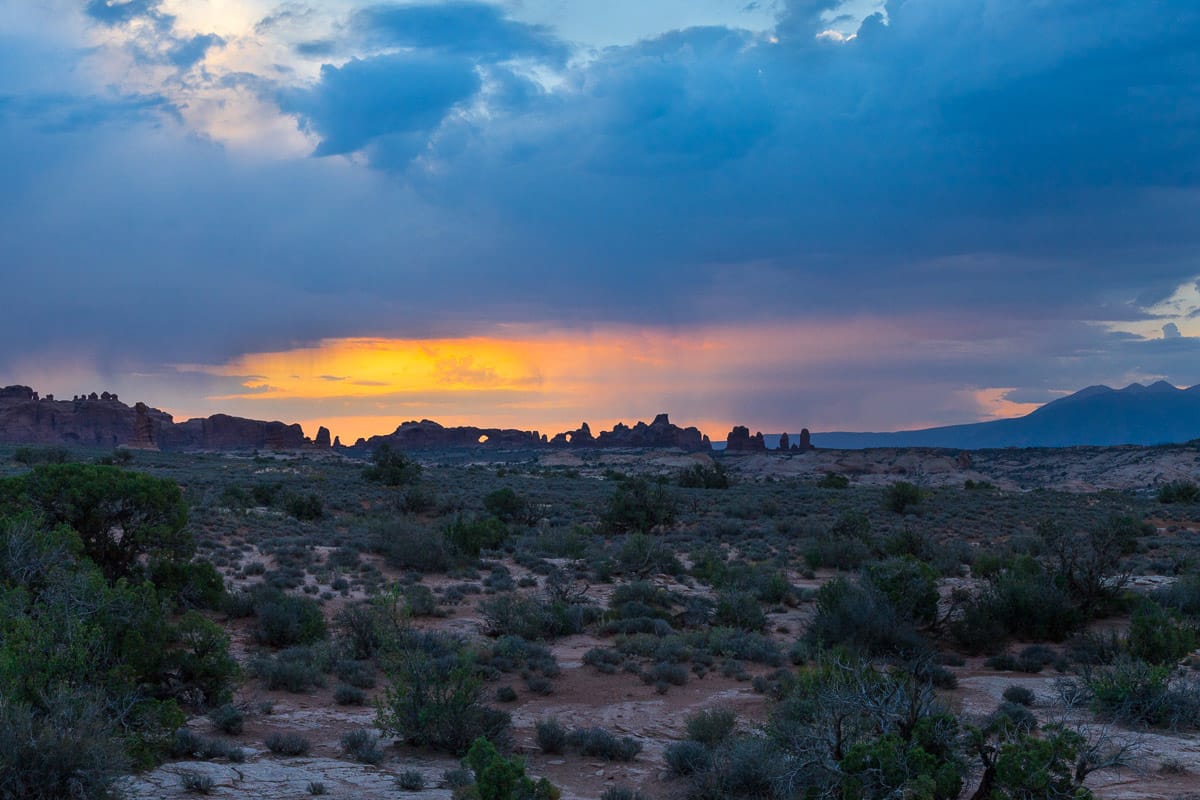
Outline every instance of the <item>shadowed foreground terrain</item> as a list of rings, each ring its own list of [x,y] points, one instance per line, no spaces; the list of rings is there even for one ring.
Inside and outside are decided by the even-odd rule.
[[[174,453],[23,448],[0,450],[1,721],[0,745],[0,797],[104,796],[109,790],[129,797],[544,798],[892,797],[937,798],[1183,798],[1200,770],[1197,622],[1200,618],[1200,451],[1191,447],[976,451],[888,450],[714,455],[673,450],[453,450],[407,454],[381,447],[368,463],[327,452]]]

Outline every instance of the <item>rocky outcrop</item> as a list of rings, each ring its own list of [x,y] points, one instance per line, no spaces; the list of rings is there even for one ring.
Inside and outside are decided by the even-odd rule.
[[[803,428],[801,431],[798,445],[798,449],[802,451],[806,451],[814,449],[811,440],[811,435],[809,429]]]
[[[332,447],[331,438],[331,434],[328,428],[324,426],[320,426],[313,443],[317,448],[328,449]]]
[[[171,415],[140,402],[131,407],[120,401],[117,395],[109,392],[79,394],[69,401],[57,401],[51,394],[42,399],[29,386],[11,386],[0,389],[0,443],[110,447],[127,447],[141,449],[298,449],[310,445],[299,425],[253,420],[218,414],[211,417],[175,423]]]
[[[745,452],[757,452],[766,450],[763,434],[759,432],[752,437],[747,426],[734,426],[728,435],[726,441],[726,450],[732,452],[736,451]]]
[[[632,427],[619,422],[611,431],[602,431],[597,437],[593,436],[586,421],[578,430],[557,434],[548,442],[554,446],[569,446],[575,448],[674,448],[692,451],[712,449],[708,438],[695,427],[681,428],[670,422],[668,413],[657,414],[652,423],[638,422]]]
[[[384,443],[400,449],[432,449],[486,447],[525,448],[542,446],[544,440],[537,431],[523,431],[512,429],[480,428],[471,426],[445,427],[431,420],[403,422],[392,434],[372,437],[366,440],[359,439],[355,446],[373,449]]]
[[[555,446],[570,445],[576,447],[590,447],[595,446],[595,439],[586,420],[581,424],[580,428],[574,431],[564,432],[557,434],[551,439],[549,443]]]
[[[778,449],[782,451],[786,451],[790,450],[790,438],[787,432],[783,432],[780,436]]]
[[[274,421],[268,422],[218,414],[207,418],[193,419],[163,428],[158,435],[161,449],[211,449],[216,450],[249,449],[291,450],[302,448],[309,444],[300,425]]]

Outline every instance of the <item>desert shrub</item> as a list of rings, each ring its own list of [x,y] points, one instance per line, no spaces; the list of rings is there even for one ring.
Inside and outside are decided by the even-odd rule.
[[[511,489],[506,487],[492,492],[486,495],[483,500],[484,509],[490,514],[506,523],[528,523],[530,516],[530,508],[528,500]]]
[[[259,656],[250,662],[250,674],[261,679],[268,690],[283,690],[293,693],[302,693],[313,687],[321,687],[325,685],[325,678],[322,670],[317,662],[317,656],[309,647],[295,647],[280,652],[273,656]]]
[[[396,786],[403,791],[415,792],[422,791],[425,787],[425,779],[423,773],[415,769],[404,769],[396,776]]]
[[[759,603],[756,595],[749,592],[729,591],[720,593],[717,600],[714,616],[714,622],[719,625],[751,631],[760,631],[766,626],[766,617]]]
[[[1153,527],[1131,516],[1112,516],[1101,524],[1084,531],[1074,531],[1061,524],[1048,520],[1038,525],[1037,536],[1046,552],[1046,557],[1056,581],[1062,585],[1079,611],[1087,618],[1099,616],[1109,611],[1129,576],[1122,569],[1122,559],[1136,551],[1138,537],[1153,533]]]
[[[613,786],[606,789],[600,796],[600,800],[651,800],[648,797],[639,791],[625,787],[621,787]]]
[[[556,800],[560,792],[544,778],[535,782],[525,775],[524,765],[520,760],[504,757],[489,740],[481,737],[472,742],[464,760],[474,773],[476,789],[481,800]]]
[[[434,531],[407,516],[393,519],[374,522],[369,531],[369,544],[372,551],[381,554],[389,565],[399,569],[412,570],[423,573],[443,572],[449,569],[452,559],[443,535],[440,531]]]
[[[181,788],[186,792],[206,795],[210,793],[214,786],[214,782],[211,776],[193,771],[184,771],[179,774]]]
[[[1176,620],[1161,606],[1151,601],[1143,601],[1133,612],[1126,644],[1126,648],[1132,657],[1154,664],[1163,664],[1176,662],[1194,649],[1198,643],[1195,629]]]
[[[660,574],[677,575],[683,573],[683,567],[672,549],[664,543],[643,533],[635,532],[627,536],[621,544],[616,556],[616,561],[622,571],[639,575]]]
[[[52,464],[60,464],[72,461],[70,451],[65,447],[59,447],[37,448],[26,446],[14,448],[12,458],[14,462],[30,466],[41,463]]]
[[[1172,699],[1169,690],[1170,668],[1163,666],[1154,666],[1140,660],[1122,657],[1110,664],[1086,672],[1083,679],[1085,687],[1091,696],[1093,710],[1100,716],[1126,724],[1149,725],[1167,725],[1173,716]]]
[[[567,737],[567,747],[583,756],[596,757],[612,761],[630,761],[642,750],[642,744],[630,736],[618,737],[602,727],[572,729]]]
[[[369,660],[360,660],[344,659],[337,662],[334,671],[338,678],[346,684],[363,689],[367,689],[375,687],[375,668]]]
[[[476,559],[483,549],[495,549],[500,547],[508,537],[508,528],[501,520],[493,516],[470,518],[459,515],[444,527],[445,540],[460,553]]]
[[[421,465],[387,443],[382,443],[371,455],[372,465],[362,471],[365,480],[391,486],[397,486],[416,482],[420,477],[422,470]]]
[[[727,471],[723,465],[719,464],[706,465],[696,464],[680,472],[677,479],[677,484],[683,488],[714,489],[722,490],[729,488],[730,483]]]
[[[748,737],[734,739],[713,753],[709,767],[691,774],[689,797],[695,800],[717,800],[721,798],[760,798],[772,800],[792,796],[787,787],[786,773],[788,766],[784,755],[772,741],[763,737]]]
[[[583,663],[594,667],[603,674],[615,674],[625,658],[615,649],[599,647],[588,650],[582,658]]]
[[[680,776],[689,776],[709,768],[712,761],[712,755],[708,747],[699,742],[691,740],[670,743],[664,750],[664,760],[673,774]]]
[[[59,692],[47,698],[41,709],[0,694],[0,797],[4,800],[59,800],[63,798],[106,798],[111,796],[117,780],[131,765],[114,721],[108,714],[101,699],[76,690]]]
[[[862,653],[875,655],[894,654],[914,654],[928,648],[910,621],[901,617],[883,592],[870,583],[857,583],[844,578],[838,578],[821,586],[816,599],[816,614],[804,637],[810,644],[827,646],[840,645]]]
[[[378,736],[373,732],[367,729],[356,729],[343,735],[340,741],[343,751],[355,761],[372,765],[380,763],[384,758],[384,752],[380,749]]]
[[[391,681],[379,703],[376,724],[379,729],[410,744],[462,754],[479,737],[496,740],[506,733],[510,720],[509,714],[482,704],[482,683],[473,659],[464,649],[441,654],[416,647],[408,647],[388,656],[385,669]]]
[[[382,646],[384,633],[382,617],[380,607],[370,603],[357,603],[345,606],[338,614],[336,620],[339,642],[346,653],[354,660],[366,660],[374,657]]]
[[[693,650],[707,652],[715,656],[732,658],[759,663],[774,667],[781,666],[784,662],[784,656],[778,644],[769,637],[761,633],[722,627],[715,627],[705,630],[686,633],[684,639]]]
[[[174,635],[176,646],[169,660],[174,668],[173,680],[177,682],[178,692],[181,696],[186,692],[196,699],[195,705],[219,704],[228,698],[234,681],[239,673],[238,663],[229,653],[229,637],[221,627],[194,611],[188,611],[176,624]]]
[[[571,609],[564,604],[549,603],[532,597],[515,593],[506,593],[480,603],[479,610],[490,634],[498,636],[517,636],[531,640],[549,639],[578,632],[582,629],[582,617],[572,618]]]
[[[404,588],[403,592],[405,601],[405,607],[410,614],[415,617],[425,617],[437,615],[437,599],[430,588],[422,584],[414,584]]]
[[[0,480],[0,500],[9,497],[17,498],[19,506],[36,510],[49,526],[67,525],[77,534],[83,546],[83,553],[111,579],[139,573],[142,559],[187,562],[195,552],[195,541],[187,527],[187,508],[178,485],[170,480],[108,466],[77,464],[42,464],[25,474]]]
[[[311,743],[305,736],[292,732],[276,732],[268,735],[264,743],[271,752],[278,755],[293,756],[304,756],[311,750]]]
[[[339,684],[335,689],[334,696],[335,704],[347,706],[362,706],[366,704],[366,694],[364,690],[358,687],[346,684]]]
[[[319,495],[311,492],[303,495],[297,494],[289,494],[284,498],[283,507],[288,514],[298,520],[309,521],[321,519],[324,515],[323,503]]]
[[[1023,648],[1016,657],[1014,666],[1016,670],[1032,674],[1039,673],[1047,666],[1055,662],[1058,657],[1054,651],[1043,645],[1034,644]]]
[[[878,554],[878,545],[872,533],[870,518],[862,512],[852,512],[843,513],[827,531],[823,531],[804,545],[803,555],[810,570],[828,567],[840,569],[855,569]]]
[[[1005,701],[1023,706],[1029,706],[1033,704],[1035,698],[1033,691],[1025,687],[1017,685],[1011,685],[1005,689],[1002,696]]]
[[[538,722],[536,728],[536,741],[541,750],[548,754],[561,754],[566,746],[568,733],[565,727],[554,718],[550,718]]]
[[[173,598],[178,605],[185,608],[217,609],[222,607],[225,597],[225,590],[223,578],[212,563],[205,561],[190,562],[156,559],[149,564],[149,578],[158,590],[161,596]]]
[[[1194,503],[1200,501],[1200,486],[1193,482],[1185,480],[1178,480],[1167,483],[1160,487],[1157,493],[1158,502],[1165,504],[1180,503]]]
[[[818,488],[840,490],[848,488],[850,482],[847,476],[831,472],[826,472],[822,478],[816,484]]]
[[[1152,599],[1165,607],[1177,610],[1182,614],[1189,617],[1200,617],[1200,573],[1194,572],[1180,577],[1176,582],[1155,592]]]
[[[497,702],[508,703],[515,702],[518,698],[516,690],[511,686],[501,686],[496,689],[495,696]]]
[[[661,662],[655,664],[643,673],[643,682],[661,685],[668,685],[683,686],[688,682],[688,670],[680,663]]]
[[[1012,561],[1010,566],[995,576],[984,591],[964,604],[961,616],[951,624],[951,633],[961,646],[975,652],[992,650],[1003,645],[1006,638],[1010,636],[1036,641],[1060,641],[1080,627],[1085,618],[1069,595],[1038,562],[1026,557]]]
[[[884,595],[900,618],[918,623],[929,624],[936,620],[939,596],[937,586],[937,574],[931,567],[911,556],[904,556],[868,565],[863,570],[864,579]]]
[[[902,514],[913,509],[921,503],[922,497],[922,490],[913,483],[905,481],[899,481],[889,486],[884,495],[884,504],[887,509],[897,514]]]
[[[678,511],[677,501],[665,486],[659,483],[651,483],[643,478],[631,478],[620,483],[609,501],[608,507],[603,516],[604,525],[610,531],[618,533],[629,532],[649,533],[656,528],[670,525],[675,521]]]
[[[255,604],[257,621],[254,637],[259,643],[275,647],[282,647],[311,643],[326,637],[325,619],[318,604],[310,598],[287,595],[277,591],[264,591],[258,597]]]
[[[226,704],[211,711],[209,717],[215,727],[226,734],[235,735],[242,733],[244,726],[244,714],[240,708],[231,704]]]
[[[710,747],[715,746],[723,742],[731,736],[736,726],[736,716],[734,712],[726,709],[708,709],[696,713],[686,719],[686,732],[689,739]]]

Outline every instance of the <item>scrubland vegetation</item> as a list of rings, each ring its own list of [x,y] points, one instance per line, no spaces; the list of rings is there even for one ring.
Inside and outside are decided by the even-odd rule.
[[[125,776],[169,761],[242,763],[251,758],[305,759],[314,751],[313,730],[266,729],[271,696],[313,695],[372,716],[336,736],[333,757],[394,775],[395,793],[423,791],[429,778],[408,763],[414,754],[444,754],[456,763],[438,784],[462,799],[594,797],[1044,799],[1091,797],[1096,775],[1121,765],[1158,770],[1155,754],[1137,746],[1135,732],[1200,730],[1200,680],[1193,669],[1200,610],[1200,490],[1184,481],[1127,493],[1003,492],[984,482],[936,490],[905,480],[874,488],[833,473],[817,481],[769,481],[735,474],[726,460],[669,468],[648,460],[628,475],[597,459],[569,467],[544,466],[535,454],[494,454],[489,464],[468,463],[469,454],[378,453],[372,464],[325,456],[118,454],[19,448],[0,455],[0,798],[101,798],[120,794]],[[524,711],[559,696],[568,674],[665,698],[708,685],[739,688],[759,699],[745,715],[719,702],[698,704],[665,740]],[[551,758],[571,763],[654,764],[654,777],[633,785],[557,787],[544,774]],[[960,680],[978,672],[1012,674],[1002,698],[984,710],[965,702]],[[203,773],[179,773],[181,794],[220,792]],[[580,663],[562,664],[562,642],[582,642]],[[309,781],[294,794],[336,794],[322,781]],[[1134,590],[1131,575],[1164,578]],[[1162,757],[1162,773],[1189,767]],[[1019,681],[1047,676],[1036,693]]]

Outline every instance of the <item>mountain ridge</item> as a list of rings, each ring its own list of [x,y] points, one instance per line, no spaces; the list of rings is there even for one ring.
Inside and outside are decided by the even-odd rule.
[[[1093,385],[1045,404],[1026,415],[1016,418],[892,432],[813,432],[812,441],[816,447],[836,449],[862,449],[876,447],[937,447],[953,449],[986,449],[1010,447],[1042,447],[1148,445],[1180,443],[1200,438],[1200,384],[1182,389],[1163,380],[1147,385],[1134,382],[1118,390],[1103,384]]]

